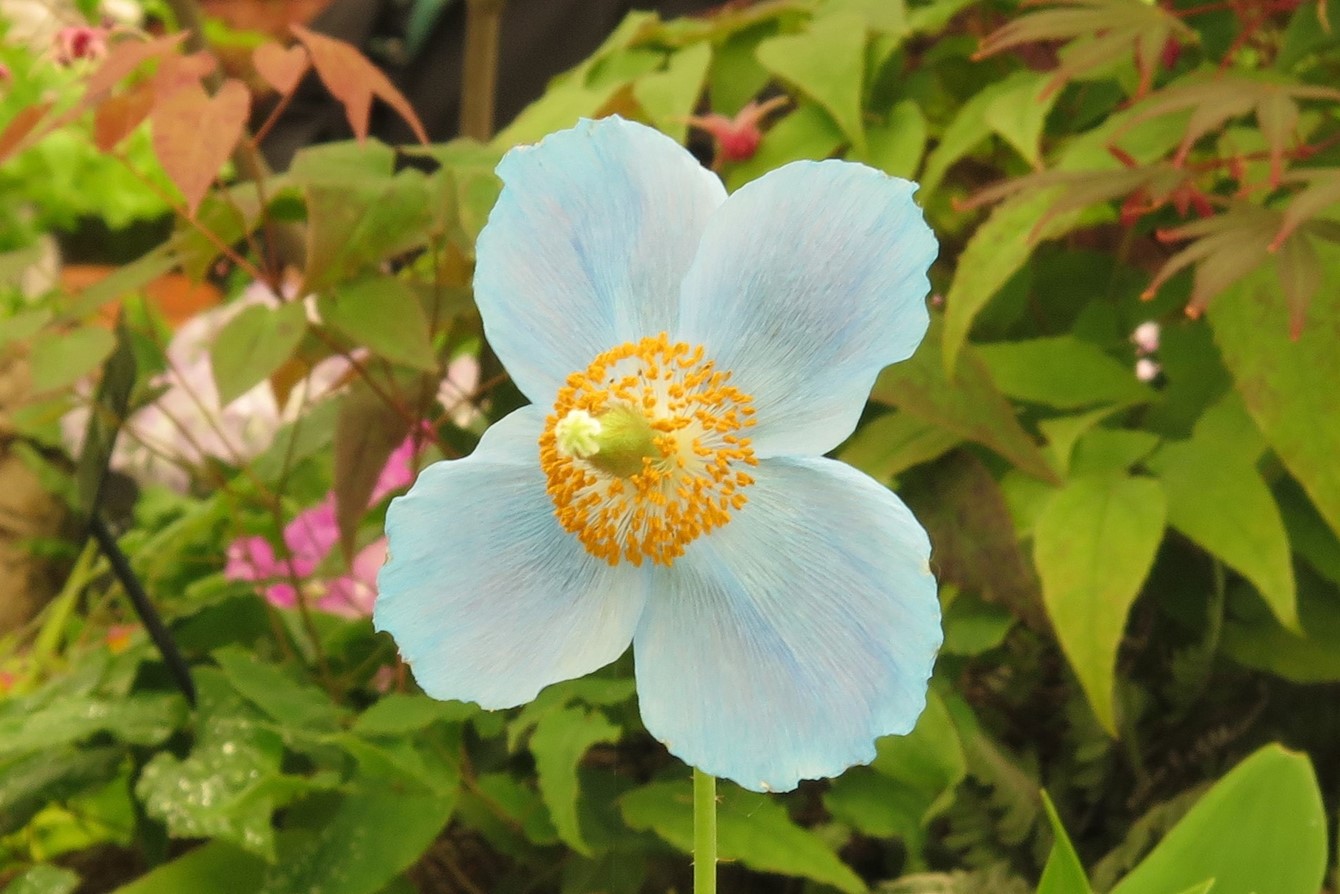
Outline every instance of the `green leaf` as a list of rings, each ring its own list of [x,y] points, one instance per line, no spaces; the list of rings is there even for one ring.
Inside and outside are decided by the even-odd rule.
[[[1122,406],[1105,406],[1079,414],[1055,417],[1039,421],[1038,426],[1047,439],[1046,451],[1056,470],[1066,477],[1070,474],[1071,457],[1077,442],[1107,417],[1119,410]]]
[[[734,861],[755,870],[807,878],[852,894],[862,894],[868,889],[859,877],[840,859],[823,839],[793,823],[782,804],[763,795],[746,792],[730,785],[721,785],[718,799],[718,853],[720,859]],[[619,801],[626,822],[634,829],[651,831],[684,853],[691,853],[693,835],[692,800],[689,781],[653,783],[625,794]]]
[[[1008,143],[1034,168],[1042,168],[1040,141],[1046,120],[1059,95],[1059,91],[1045,91],[1051,74],[1024,70],[1016,72],[988,88],[991,98],[987,101],[983,115],[985,122]]]
[[[108,781],[115,775],[125,755],[124,747],[77,748],[65,745],[45,749],[10,760],[0,761],[0,835],[7,835],[20,829],[35,815],[47,806]]]
[[[1340,413],[1335,412],[1335,396],[1340,393],[1340,353],[1335,349],[1336,333],[1340,331],[1340,301],[1316,300],[1309,305],[1305,324],[1297,340],[1289,338],[1287,301],[1279,289],[1269,286],[1269,276],[1254,275],[1229,288],[1210,308],[1210,321],[1218,344],[1249,414],[1290,473],[1299,481],[1333,531],[1340,533],[1340,420]],[[1334,263],[1329,269],[1340,270]]]
[[[235,894],[240,891],[255,891],[263,878],[265,864],[262,859],[226,841],[214,840],[192,850],[172,861],[159,866],[140,878],[115,890],[114,894],[181,894],[186,891],[195,894]]]
[[[1153,433],[1135,429],[1118,429],[1099,427],[1090,430],[1077,441],[1071,463],[1072,476],[1099,475],[1126,472],[1150,455],[1158,446],[1160,439]]]
[[[28,310],[20,311],[6,317],[4,327],[0,332],[0,350],[12,343],[28,339],[41,330],[51,318],[51,310],[44,308],[36,308]]]
[[[389,693],[358,716],[351,731],[362,736],[402,736],[419,731],[437,722],[463,720],[481,710],[477,706],[457,701],[440,701],[426,696],[401,693]]]
[[[994,95],[992,89],[988,87],[974,94],[971,99],[961,105],[954,118],[944,130],[934,149],[929,153],[921,180],[921,185],[926,195],[934,196],[950,167],[970,152],[991,134],[991,129],[985,118],[985,111]]]
[[[1340,601],[1336,600],[1333,589],[1305,575],[1299,575],[1298,612],[1302,633],[1286,630],[1263,612],[1239,611],[1240,617],[1231,616],[1224,622],[1221,643],[1223,653],[1240,664],[1269,673],[1299,684],[1340,682]]]
[[[169,246],[164,245],[147,253],[134,261],[119,267],[102,279],[79,292],[75,297],[61,308],[60,317],[66,321],[81,320],[92,315],[109,302],[122,298],[128,293],[137,292],[151,281],[177,267],[179,262]]]
[[[305,730],[332,730],[338,727],[342,712],[322,689],[308,682],[296,680],[277,666],[261,661],[252,651],[236,646],[230,646],[214,651],[213,656],[228,681],[238,693],[279,723]]]
[[[885,414],[862,426],[839,450],[839,459],[886,483],[906,470],[939,457],[961,442],[960,436],[908,413],[893,412]]]
[[[67,697],[54,701],[49,705],[14,716],[0,717],[0,757],[54,748],[60,745],[77,742],[95,733],[105,731],[122,741],[139,745],[158,745],[181,725],[185,717],[185,704],[180,696],[173,694],[143,694],[117,700],[105,700],[86,697]]]
[[[733,115],[762,91],[770,79],[769,73],[759,63],[756,57],[756,48],[760,42],[776,34],[776,23],[767,22],[735,33],[715,48],[708,80],[709,105],[713,110],[723,114]]]
[[[1231,461],[1220,438],[1196,438],[1164,445],[1149,463],[1158,476],[1168,500],[1168,523],[1240,573],[1256,587],[1282,625],[1298,632],[1297,598],[1289,539],[1278,507],[1263,477],[1252,462]]]
[[[633,94],[652,124],[678,142],[684,142],[687,130],[687,119],[693,112],[702,93],[712,55],[709,42],[700,42],[672,55],[664,71],[644,76],[633,83]]]
[[[960,593],[945,607],[943,616],[944,638],[941,653],[947,655],[976,656],[1000,646],[1016,621],[1014,615],[1004,607],[985,602],[970,593]]]
[[[331,815],[324,817],[312,834],[295,833],[282,839],[280,859],[267,871],[264,881],[250,889],[260,894],[287,894],[318,891],[322,894],[375,894],[417,861],[449,821],[455,807],[455,796],[411,794],[390,790],[359,789],[341,799]]]
[[[1056,215],[1035,235],[1033,231],[1057,197],[1056,190],[1028,190],[997,205],[969,239],[960,256],[945,302],[946,311],[943,332],[944,363],[947,370],[954,372],[974,319],[987,302],[1020,270],[1031,256],[1038,241],[1059,235],[1077,224],[1083,212],[1078,210]]]
[[[399,277],[379,275],[338,284],[318,298],[318,308],[322,321],[338,330],[357,344],[366,346],[374,353],[391,361],[428,372],[437,372],[438,364],[432,343],[429,320],[415,291]]]
[[[211,717],[200,740],[184,760],[168,752],[157,753],[142,770],[134,790],[148,815],[165,823],[169,835],[175,838],[215,838],[228,841],[271,861],[275,855],[271,816],[278,803],[271,786],[280,775],[281,742],[277,734],[258,728],[249,722],[233,717]]]
[[[338,179],[308,179],[301,181],[307,204],[308,235],[307,262],[304,284],[307,291],[320,293],[331,285],[374,269],[383,260],[422,244],[433,220],[425,175],[416,170],[408,169],[393,176],[367,176]]]
[[[1214,879],[1213,894],[1317,894],[1326,873],[1327,821],[1315,773],[1307,756],[1273,744],[1256,751],[1215,784],[1139,866],[1115,887],[1111,894],[1159,894],[1187,889]]]
[[[949,381],[941,348],[942,326],[933,318],[932,326],[921,346],[911,359],[886,368],[878,377],[871,395],[872,399],[895,407],[966,439],[978,442],[996,451],[1022,470],[1043,480],[1056,483],[1058,479],[1050,463],[1029,434],[1022,428],[1011,405],[998,391],[985,364],[972,353],[964,354],[954,382]]]
[[[535,759],[540,793],[550,811],[554,826],[562,840],[579,853],[590,858],[594,853],[582,836],[577,807],[579,792],[577,769],[586,752],[595,744],[617,742],[621,736],[621,728],[605,719],[601,713],[577,708],[566,708],[545,715],[540,719],[530,739],[530,749]]]
[[[927,531],[934,546],[936,574],[942,584],[951,584],[1007,609],[1034,629],[1043,630],[1046,626],[1038,580],[1020,544],[1005,493],[987,465],[971,451],[959,449],[939,459],[921,473],[900,482],[899,493]]]
[[[907,13],[903,0],[825,0],[820,8],[819,15],[841,14],[845,13],[859,16],[869,30],[899,37],[903,36],[908,32]]]
[[[1138,381],[1130,367],[1117,361],[1093,344],[1071,336],[1054,337],[976,345],[975,352],[984,361],[1000,391],[1013,398],[1063,409],[1079,409],[1102,404],[1126,405],[1150,401],[1154,393]]]
[[[867,131],[868,145],[866,153],[859,159],[891,175],[906,178],[912,178],[918,169],[927,141],[927,122],[920,106],[912,100],[904,100],[893,107],[886,122],[870,126]]]
[[[49,864],[39,864],[31,867],[13,879],[4,889],[3,894],[72,894],[80,884],[80,877],[70,869]]]
[[[98,327],[82,327],[63,332],[50,329],[38,333],[30,340],[29,363],[32,392],[41,393],[65,389],[94,372],[108,358],[117,343],[111,331]]]
[[[273,308],[259,305],[250,305],[234,316],[218,334],[210,351],[211,363],[220,403],[226,405],[266,379],[291,357],[306,331],[307,319],[303,303],[294,301]]]
[[[864,71],[865,26],[861,19],[853,15],[835,15],[812,20],[808,30],[800,34],[778,36],[761,42],[756,52],[758,60],[775,75],[792,84],[815,101],[829,114],[859,153],[867,151],[861,111]]]
[[[1048,793],[1044,790],[1042,794],[1042,801],[1054,834],[1054,841],[1037,890],[1037,894],[1091,894],[1092,890],[1083,866]]]
[[[368,382],[360,380],[354,383],[341,403],[334,435],[334,489],[337,507],[336,513],[342,546],[347,556],[353,556],[358,526],[367,511],[370,497],[388,458],[410,431],[410,422],[403,416],[403,408],[388,404],[383,391],[374,391]]]
[[[877,741],[877,756],[870,767],[854,767],[833,781],[824,796],[824,805],[833,816],[874,837],[902,837],[912,858],[919,860],[929,824],[950,805],[953,789],[966,777],[966,761],[957,732],[944,704],[935,691],[930,691],[926,708],[913,731],[906,736],[885,736]]]
[[[1072,479],[1044,508],[1034,528],[1034,558],[1042,583],[1044,601],[1062,647],[1103,727],[1115,736],[1117,725],[1113,702],[1116,658],[1130,607],[1138,595],[1162,537],[1166,511],[1163,490],[1151,479],[1107,475]]]

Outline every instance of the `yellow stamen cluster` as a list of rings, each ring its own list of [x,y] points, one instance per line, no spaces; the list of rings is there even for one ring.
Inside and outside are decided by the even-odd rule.
[[[752,398],[729,384],[730,373],[717,370],[702,347],[672,342],[665,333],[622,345],[598,355],[586,370],[572,374],[560,391],[539,441],[540,460],[560,524],[578,537],[590,553],[613,565],[624,559],[638,566],[646,559],[668,566],[699,536],[725,524],[747,502],[743,490],[755,480],[742,468],[758,464],[748,438],[739,433],[754,424]]]

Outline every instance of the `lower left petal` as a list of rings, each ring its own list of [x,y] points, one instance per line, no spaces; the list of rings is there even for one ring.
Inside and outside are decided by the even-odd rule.
[[[539,464],[537,446],[544,413],[527,406],[491,427],[470,458],[436,463],[423,471],[407,495],[393,500],[386,516],[390,558],[378,577],[374,627],[391,633],[420,686],[434,698],[473,701],[490,710],[529,702],[546,685],[584,675],[616,659],[626,650],[645,601],[645,572],[626,564],[613,567],[587,553],[581,542],[558,525]]]
[[[657,568],[651,595],[633,642],[641,713],[648,730],[687,763],[756,791],[790,791],[801,779],[827,777],[874,758],[876,737],[910,732],[923,709],[929,676],[942,638],[936,584],[928,565],[930,546],[924,530],[898,498],[869,477],[830,459],[772,459],[760,462],[745,505],[729,523],[698,540],[669,568]]]

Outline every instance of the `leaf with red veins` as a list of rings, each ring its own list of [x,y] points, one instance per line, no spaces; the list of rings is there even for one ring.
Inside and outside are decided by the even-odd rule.
[[[1298,172],[1285,178],[1286,182],[1301,182],[1306,184],[1304,189],[1295,194],[1285,209],[1280,227],[1271,241],[1271,251],[1277,250],[1292,233],[1305,223],[1316,218],[1324,211],[1340,202],[1340,168],[1322,168]]]
[[[153,114],[153,145],[164,171],[185,197],[189,214],[193,217],[221,167],[228,158],[242,133],[249,113],[251,95],[240,81],[230,78],[212,98],[197,84],[186,84],[158,104]]]
[[[1038,42],[1060,41],[1068,44],[1046,92],[1052,92],[1079,76],[1127,58],[1133,58],[1140,76],[1138,95],[1144,95],[1152,85],[1155,69],[1169,40],[1195,41],[1196,33],[1163,6],[1136,0],[1064,0],[1051,7],[1016,18],[984,38],[973,58],[980,59],[1010,49]]]
[[[359,141],[367,138],[372,98],[375,96],[388,104],[405,120],[422,143],[427,144],[429,140],[412,106],[386,76],[350,44],[312,31],[294,23],[289,27],[310,53],[312,62],[320,78],[335,99],[344,105],[349,123]]]
[[[310,66],[310,57],[306,49],[300,45],[284,48],[275,42],[268,42],[256,47],[253,53],[253,66],[258,74],[281,95],[287,95],[295,89]]]
[[[1186,268],[1195,265],[1192,293],[1186,308],[1186,315],[1197,319],[1211,301],[1229,286],[1268,260],[1271,235],[1277,231],[1282,216],[1280,212],[1241,202],[1223,213],[1157,233],[1161,241],[1192,241],[1163,265],[1141,297],[1148,301],[1172,275]]]
[[[95,145],[103,152],[110,152],[145,120],[154,104],[154,93],[152,84],[146,81],[103,101],[95,110],[93,136]]]

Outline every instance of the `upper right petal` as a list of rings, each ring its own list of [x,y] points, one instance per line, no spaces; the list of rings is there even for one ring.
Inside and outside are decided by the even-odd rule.
[[[596,355],[616,345],[672,329],[678,316],[680,283],[692,260],[708,217],[726,198],[720,181],[670,138],[645,126],[615,117],[580,123],[577,127],[551,135],[536,145],[511,149],[496,169],[505,186],[478,240],[474,289],[488,339],[522,393],[544,407],[570,373],[586,368]]]

